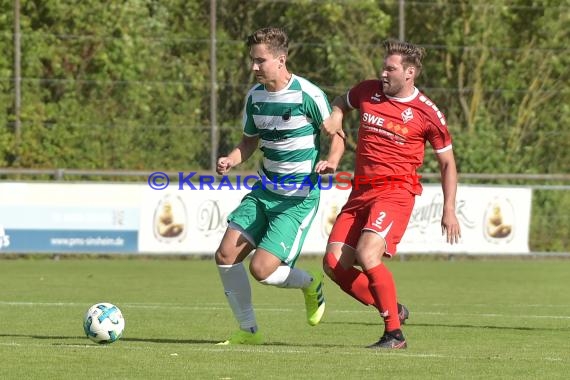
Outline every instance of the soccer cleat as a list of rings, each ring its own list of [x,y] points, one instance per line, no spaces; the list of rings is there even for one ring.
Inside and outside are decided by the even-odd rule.
[[[405,305],[397,303],[398,309],[398,315],[400,322],[401,325],[404,325],[409,316],[409,311]]]
[[[246,345],[259,345],[263,344],[263,337],[259,331],[253,333],[241,330],[239,330],[232,334],[232,335],[229,339],[223,342],[218,343],[215,345],[239,345],[237,344]]]
[[[402,330],[396,330],[389,332],[385,332],[383,336],[381,337],[379,341],[371,345],[367,346],[367,348],[378,349],[406,349],[407,345],[406,341],[401,331]]]
[[[308,271],[309,274],[312,278],[312,283],[306,288],[302,290],[305,298],[306,314],[309,325],[314,326],[320,322],[324,314],[325,308],[325,301],[323,293],[323,278],[324,276],[322,272],[316,272]]]

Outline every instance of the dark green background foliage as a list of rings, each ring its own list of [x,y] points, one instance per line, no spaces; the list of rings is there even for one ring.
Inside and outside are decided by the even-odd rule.
[[[0,117],[0,167],[150,170],[210,170],[210,0],[127,0],[119,1],[21,0],[21,52],[22,56],[21,139],[15,134],[14,85],[14,0],[0,0]],[[405,39],[424,46],[428,52],[418,86],[446,113],[459,167],[461,173],[568,173],[570,168],[570,100],[569,77],[570,3],[566,0],[436,1],[405,1]],[[217,0],[217,122],[220,132],[219,154],[227,153],[241,137],[241,112],[245,93],[254,82],[244,38],[255,29],[270,25],[285,27],[291,37],[289,67],[322,87],[331,100],[358,81],[378,76],[382,55],[381,42],[388,37],[399,37],[398,1],[347,0],[251,0]],[[349,132],[348,149],[341,169],[351,170],[357,123],[353,114],[346,126]],[[437,165],[432,154],[427,154],[423,172],[437,172]],[[241,170],[254,170],[259,163],[258,156],[241,166]],[[558,201],[569,204],[567,194],[551,200],[541,195],[544,205]],[[569,231],[561,233],[569,241]]]

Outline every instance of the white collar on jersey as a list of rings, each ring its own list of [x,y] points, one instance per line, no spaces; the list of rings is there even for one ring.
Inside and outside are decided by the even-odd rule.
[[[387,98],[394,101],[403,102],[408,102],[412,100],[419,95],[419,91],[415,86],[412,95],[409,96],[404,98],[394,97],[393,97],[386,95]]]

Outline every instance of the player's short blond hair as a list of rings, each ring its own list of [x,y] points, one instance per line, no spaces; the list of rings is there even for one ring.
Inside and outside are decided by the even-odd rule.
[[[283,29],[274,27],[266,27],[268,28],[263,28],[256,31],[247,38],[247,45],[250,49],[252,45],[265,44],[268,48],[271,53],[275,56],[281,54],[288,55],[288,45],[289,41],[288,37],[286,33]]]

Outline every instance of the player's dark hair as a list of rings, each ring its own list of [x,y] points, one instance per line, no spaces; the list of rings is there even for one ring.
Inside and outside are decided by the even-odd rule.
[[[247,39],[247,45],[250,49],[252,45],[265,44],[268,48],[271,53],[275,55],[281,54],[288,55],[288,37],[286,33],[283,29],[279,28],[271,27],[266,27],[258,30],[251,35]]]
[[[418,46],[408,42],[392,39],[384,41],[385,56],[394,55],[400,55],[402,58],[402,65],[406,68],[413,65],[416,69],[416,78],[421,73],[422,67],[422,60],[426,53],[424,48]]]

